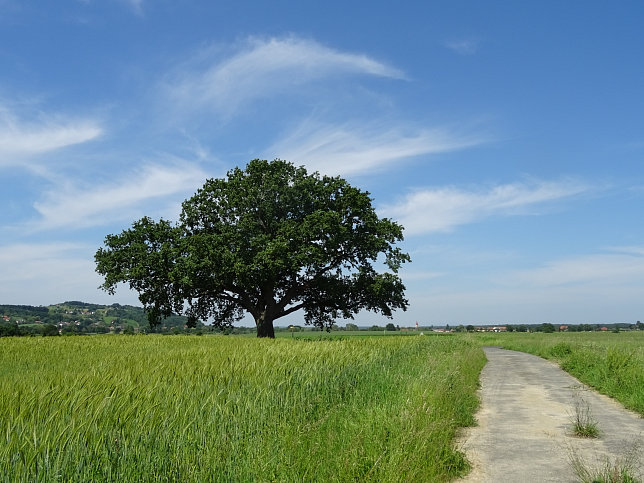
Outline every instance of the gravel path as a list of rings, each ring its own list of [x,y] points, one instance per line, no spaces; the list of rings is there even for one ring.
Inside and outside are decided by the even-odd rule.
[[[632,465],[632,474],[641,480],[644,473],[644,420],[636,414],[626,410],[614,400],[590,390],[553,363],[532,355],[490,347],[484,349],[489,360],[481,375],[481,407],[477,416],[478,426],[466,430],[461,440],[462,449],[473,464],[473,471],[462,482],[487,482],[570,482],[581,481],[574,471],[572,461],[577,458],[588,469],[599,469],[618,461]],[[572,419],[576,401],[587,404],[600,432],[598,439],[579,438],[572,435]]]

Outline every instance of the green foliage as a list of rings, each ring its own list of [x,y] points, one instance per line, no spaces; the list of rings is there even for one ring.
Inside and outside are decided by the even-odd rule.
[[[12,323],[0,322],[0,337],[6,337],[24,335],[20,329],[16,323]]]
[[[49,311],[49,307],[38,307],[22,305],[0,305],[0,315],[11,315],[16,317],[33,316],[33,315],[40,316],[48,315]]]
[[[42,326],[42,333],[43,337],[50,337],[60,335],[58,332],[58,327],[52,324],[46,324]]]
[[[539,332],[551,333],[555,332],[555,328],[553,324],[551,323],[544,323],[539,326],[535,329]]]
[[[59,326],[65,335],[76,334],[119,332],[128,327],[141,330],[141,325],[147,325],[147,317],[143,308],[126,305],[114,304],[108,306],[75,301],[42,307],[7,305],[0,305],[0,315],[9,317],[9,322],[0,321],[0,336],[24,336],[43,335],[58,335]],[[174,314],[163,320],[162,324],[154,328],[160,332],[169,331],[176,327],[183,329],[188,323],[188,318]],[[196,323],[197,328],[203,328],[203,323]]]
[[[78,327],[74,324],[70,325],[68,325],[64,327],[63,327],[61,331],[62,335],[78,335],[82,334]]]
[[[391,337],[317,340],[265,339],[214,336],[150,337],[116,337],[110,336],[6,339],[0,354],[0,481],[111,481],[125,482],[188,481],[448,481],[465,472],[468,464],[453,444],[458,427],[474,423],[478,377],[485,358],[479,347],[454,337]]]
[[[572,348],[569,343],[565,342],[559,342],[550,348],[550,352],[554,358],[559,358],[566,357],[572,353]]]
[[[254,317],[259,337],[274,337],[273,321],[302,309],[306,323],[328,331],[338,317],[349,318],[364,308],[391,317],[393,310],[407,306],[402,282],[397,274],[401,264],[411,259],[393,244],[402,239],[402,227],[391,220],[377,217],[369,194],[351,186],[341,178],[308,174],[304,168],[279,160],[272,161],[252,160],[245,169],[236,168],[230,171],[225,179],[209,179],[195,195],[183,203],[179,223],[174,225],[164,220],[157,222],[145,217],[120,234],[106,236],[105,247],[96,252],[97,272],[106,277],[102,287],[112,294],[120,281],[137,291],[152,324],[174,312],[187,314],[189,321],[212,319],[217,327],[229,327],[247,312]],[[372,266],[380,256],[384,259],[389,271],[381,274]]]

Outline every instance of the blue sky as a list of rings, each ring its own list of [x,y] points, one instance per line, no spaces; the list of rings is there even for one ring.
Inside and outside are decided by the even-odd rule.
[[[404,247],[413,257],[402,273],[410,301],[409,311],[396,314],[398,325],[561,322],[574,323],[631,322],[644,318],[644,61],[644,3],[584,1],[494,2],[467,1],[351,2],[228,2],[152,0],[0,0],[0,303],[43,305],[70,300],[138,305],[136,295],[123,288],[113,297],[97,289],[102,280],[94,273],[93,255],[107,234],[119,232],[144,215],[176,219],[182,202],[211,177],[219,177],[254,158],[282,158],[325,174],[340,175],[371,193],[379,213],[397,220],[406,227]],[[360,325],[387,321],[368,313],[357,316]]]

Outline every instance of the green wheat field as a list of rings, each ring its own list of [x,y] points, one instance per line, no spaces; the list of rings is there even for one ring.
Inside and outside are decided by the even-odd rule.
[[[485,361],[482,345],[498,345],[550,358],[584,382],[644,415],[644,331],[627,333],[479,334],[262,339],[228,336],[101,335],[82,337],[0,338],[0,482],[137,481],[449,481],[468,472],[469,464],[454,443],[460,428],[476,423],[478,378]]]
[[[445,481],[467,472],[469,464],[453,444],[457,429],[474,423],[478,377],[486,358],[477,344],[464,338],[433,336],[325,339],[285,339],[271,340],[216,336],[125,336],[103,335],[86,337],[30,338],[0,338],[0,481],[121,481]]]

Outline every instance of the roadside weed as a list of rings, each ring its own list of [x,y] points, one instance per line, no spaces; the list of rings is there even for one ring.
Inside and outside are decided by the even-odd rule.
[[[577,387],[573,389],[573,404],[574,411],[571,416],[573,432],[576,436],[586,438],[597,438],[599,435],[599,431],[597,422],[593,416],[590,405],[582,393],[583,388]]]
[[[574,451],[569,451],[569,461],[580,483],[641,483],[641,475],[637,475],[637,467],[639,443],[634,443],[624,456],[612,459],[605,459],[598,464],[592,464],[582,458]]]

